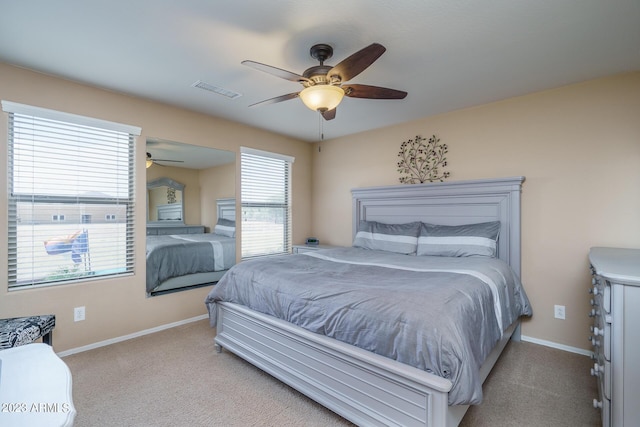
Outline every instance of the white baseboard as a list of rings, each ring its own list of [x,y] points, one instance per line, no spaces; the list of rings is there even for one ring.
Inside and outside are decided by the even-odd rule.
[[[593,354],[591,351],[561,344],[550,341],[540,339],[522,335],[520,340],[549,347],[554,348],[565,351],[579,354],[587,356],[591,356]]]
[[[113,344],[153,333],[190,323],[208,318],[208,314],[203,314],[195,317],[167,324],[144,330],[123,336],[110,339],[98,342],[84,346],[70,349],[57,353],[58,357],[63,357],[82,352]]]
[[[208,314],[203,314],[195,317],[175,322],[136,332],[131,334],[102,341],[80,347],[74,348],[57,353],[58,357],[63,357],[113,344],[142,336],[168,329],[208,318]],[[591,351],[561,344],[524,335],[522,335],[520,340],[557,349],[587,356],[592,355]]]

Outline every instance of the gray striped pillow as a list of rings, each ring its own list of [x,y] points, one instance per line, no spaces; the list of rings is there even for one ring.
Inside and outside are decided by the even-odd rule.
[[[436,256],[463,257],[470,256],[482,256],[495,257],[497,250],[497,242],[500,229],[500,221],[454,226],[436,225],[424,223],[421,226],[420,233],[418,240],[417,255]]]
[[[418,235],[420,228],[420,222],[416,222],[401,224],[387,224],[374,221],[361,221],[359,225],[359,229],[353,242],[353,246],[366,249],[379,250],[404,254],[415,254],[417,249]]]

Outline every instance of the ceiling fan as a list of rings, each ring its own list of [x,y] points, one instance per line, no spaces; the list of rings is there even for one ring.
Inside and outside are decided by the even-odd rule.
[[[159,163],[157,162],[166,162],[185,163],[182,161],[178,160],[158,159],[153,158],[151,154],[148,152],[146,152],[146,168],[147,168],[151,167],[154,163],[160,166],[166,166]]]
[[[386,51],[385,47],[377,43],[373,43],[348,57],[335,66],[324,65],[324,61],[332,57],[334,48],[327,44],[317,44],[311,47],[310,54],[313,58],[319,61],[320,65],[311,67],[304,71],[302,75],[257,62],[248,60],[242,61],[242,64],[287,80],[300,83],[304,86],[303,90],[269,99],[250,105],[250,107],[280,102],[300,97],[306,106],[315,111],[319,111],[325,120],[335,119],[336,108],[344,96],[355,98],[378,99],[405,99],[407,92],[388,88],[358,84],[343,84],[347,81],[358,75],[373,63]]]

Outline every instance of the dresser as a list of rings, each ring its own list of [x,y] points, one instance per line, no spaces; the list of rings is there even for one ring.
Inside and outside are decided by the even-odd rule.
[[[147,235],[163,235],[186,234],[202,234],[206,231],[204,226],[196,225],[190,226],[192,225],[160,225],[158,226],[147,226]]]
[[[589,337],[594,351],[591,373],[598,380],[598,397],[593,400],[594,407],[600,408],[603,427],[627,427],[640,425],[640,250],[597,247],[590,249],[589,257],[592,277],[590,316],[593,320]]]

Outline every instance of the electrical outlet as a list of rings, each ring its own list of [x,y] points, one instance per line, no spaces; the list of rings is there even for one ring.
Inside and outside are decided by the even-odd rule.
[[[85,320],[85,307],[83,306],[79,307],[75,307],[74,310],[74,322],[82,321]]]
[[[554,305],[554,317],[557,319],[565,320],[565,306],[563,305]]]

